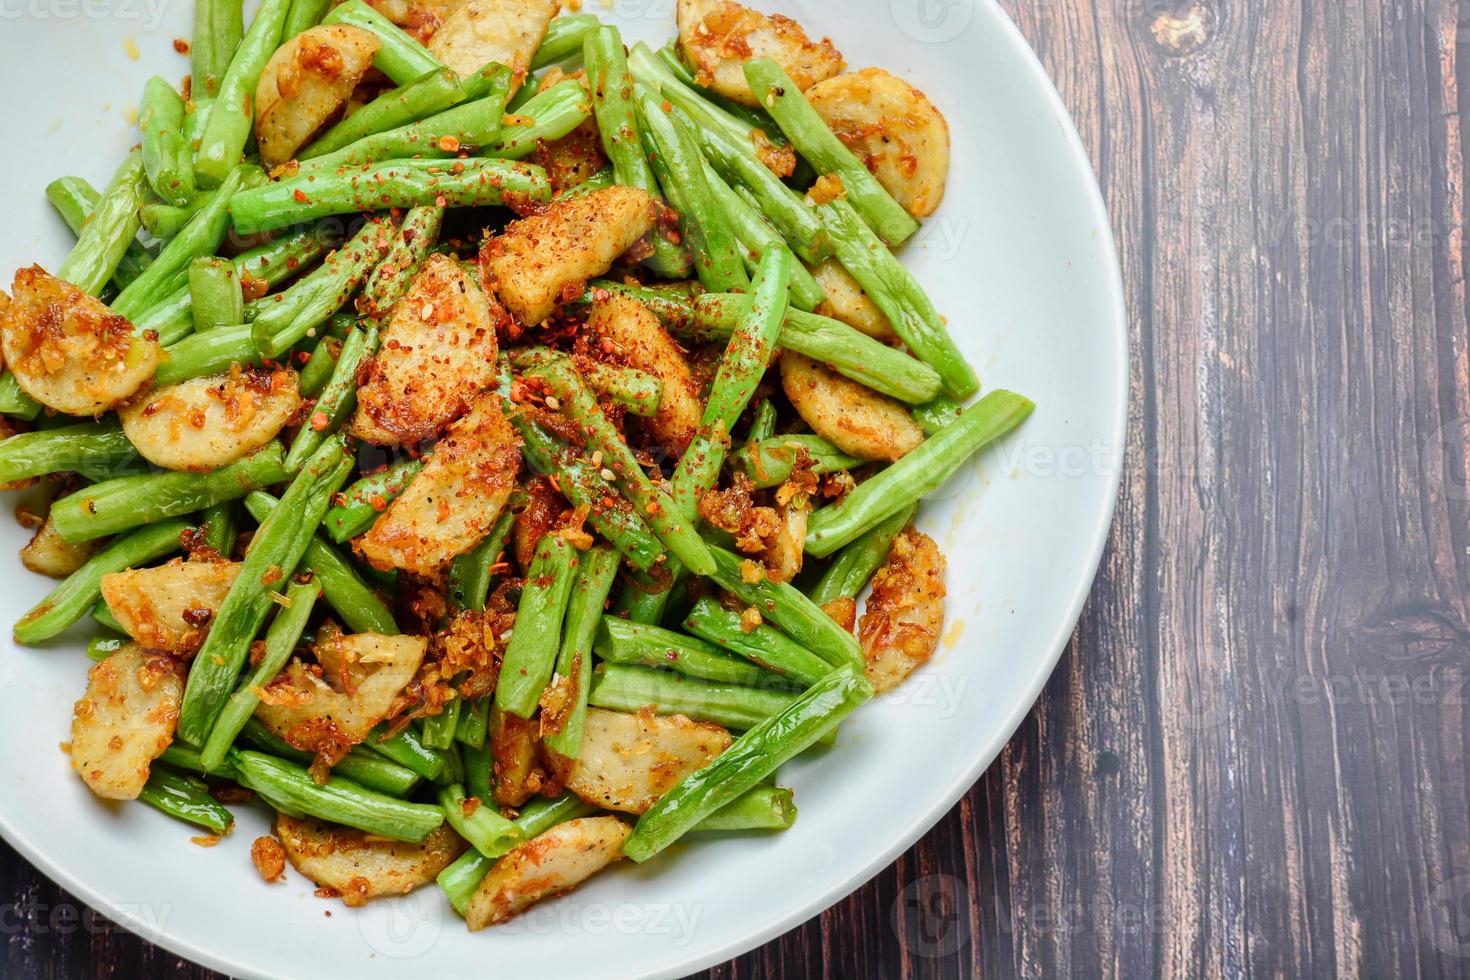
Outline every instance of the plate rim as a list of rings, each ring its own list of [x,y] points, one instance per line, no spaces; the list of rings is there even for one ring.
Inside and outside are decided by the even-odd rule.
[[[1064,150],[1077,170],[1083,175],[1091,216],[1105,232],[1099,235],[1113,341],[1118,366],[1117,397],[1111,407],[1111,448],[1107,462],[1108,497],[1093,533],[1082,575],[1074,582],[1066,616],[1060,619],[1024,687],[1024,695],[1015,699],[996,735],[974,753],[974,761],[936,795],[928,806],[915,810],[903,829],[871,859],[850,869],[810,900],[695,957],[639,975],[654,980],[684,976],[726,962],[800,926],[855,893],[930,831],[983,776],[1032,710],[1057,667],[1090,596],[1111,533],[1121,489],[1130,405],[1131,344],[1125,290],[1114,230],[1094,168],[1071,115],[1033,48],[997,0],[975,0],[977,13],[991,18],[986,28],[1000,31],[1021,59],[1062,130]],[[63,889],[130,932],[139,926],[126,912],[87,882],[64,869],[12,823],[4,809],[0,807],[0,836],[34,867]],[[133,932],[141,939],[197,964],[232,976],[279,980],[293,980],[287,974],[271,973],[162,930]]]

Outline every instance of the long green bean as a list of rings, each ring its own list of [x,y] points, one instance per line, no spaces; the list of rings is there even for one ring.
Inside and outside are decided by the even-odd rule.
[[[311,171],[292,178],[241,192],[233,197],[230,208],[237,230],[244,235],[266,231],[325,216],[431,205],[458,207],[501,205],[508,195],[538,203],[550,201],[552,190],[544,170],[538,166],[500,159],[473,158],[448,162],[437,160],[395,160],[334,173]]]
[[[601,27],[601,23],[595,14],[564,14],[552,20],[531,63],[531,70],[536,71],[569,58],[583,51],[585,39]]]
[[[356,404],[357,377],[364,363],[376,353],[380,338],[377,324],[370,324],[363,328],[351,328],[319,395],[311,417],[294,439],[285,460],[285,467],[293,472],[312,456],[325,440],[338,430],[350,416]],[[303,371],[303,394],[306,389],[306,377]],[[318,350],[330,342],[323,341]]]
[[[889,555],[893,542],[913,518],[918,506],[914,501],[873,525],[870,529],[839,552],[809,595],[816,604],[823,605],[841,599],[856,599]]]
[[[218,835],[228,833],[234,822],[233,814],[213,798],[201,782],[170,771],[160,766],[155,766],[137,800],[168,815],[204,828]]]
[[[237,579],[220,607],[190,672],[178,721],[178,734],[195,745],[204,744],[247,656],[250,644],[274,605],[268,591],[292,575],[311,542],[329,503],[352,467],[345,445],[340,441],[329,442],[292,482],[278,506],[256,531]]]
[[[238,46],[220,83],[217,97],[211,106],[195,157],[196,179],[201,186],[218,186],[236,169],[250,135],[253,117],[252,105],[259,80],[267,62],[280,43],[284,24],[290,8],[290,0],[262,0],[253,20]]]
[[[520,160],[534,152],[542,141],[553,141],[566,136],[592,116],[592,103],[579,81],[568,79],[537,94],[508,117],[497,140],[488,146],[486,155],[505,160]]]
[[[505,545],[514,526],[514,507],[507,506],[490,533],[475,548],[452,561],[448,578],[448,600],[452,610],[482,611],[487,600],[496,565],[504,553]]]
[[[586,72],[593,98],[593,108],[603,148],[613,168],[614,180],[618,185],[636,187],[656,196],[659,192],[658,182],[645,152],[634,94],[634,82],[627,63],[622,37],[616,26],[596,27],[586,36],[583,47]],[[691,268],[687,250],[656,228],[649,236],[652,253],[645,263],[656,273],[673,278],[683,278]]]
[[[231,261],[212,257],[203,257],[194,260],[189,269],[189,296],[195,333],[221,327],[242,324],[244,320],[244,303],[239,272]]]
[[[137,458],[137,452],[116,422],[82,422],[72,425],[18,434],[0,441],[0,484],[9,484],[64,471],[77,471],[85,467],[98,474],[123,468]]]
[[[785,830],[793,826],[797,816],[793,791],[787,788],[757,785],[699,822],[691,828],[691,832],[728,832],[762,830]]]
[[[859,666],[847,666],[835,671],[806,691],[781,713],[763,720],[738,738],[728,749],[706,766],[686,777],[642,815],[624,846],[624,853],[639,864],[656,855],[712,814],[750,790],[782,764],[808,748],[840,724],[842,719],[874,695]]]
[[[55,637],[83,617],[100,597],[102,578],[107,574],[140,566],[182,548],[180,536],[190,528],[189,522],[170,519],[147,526],[111,544],[88,560],[83,566],[63,581],[44,599],[21,618],[14,627],[14,639],[21,644],[36,644]]]
[[[819,475],[862,466],[867,461],[843,453],[830,443],[818,436],[802,434],[793,434],[747,442],[733,457],[736,464],[741,467],[757,488],[776,487],[787,481],[795,470],[798,460],[804,458],[810,472]]]
[[[194,7],[194,29],[190,51],[193,94],[196,99],[216,97],[219,93],[221,84],[244,34],[243,0],[196,0]]]
[[[422,777],[414,771],[362,746],[356,746],[332,768],[335,773],[369,789],[395,797],[404,797],[416,786]],[[267,729],[259,719],[253,716],[248,718],[240,733],[240,739],[266,753],[303,765],[308,765],[315,759],[312,752],[297,749]],[[232,767],[231,757],[227,757],[216,774],[228,777]]]
[[[832,668],[829,663],[778,631],[762,623],[749,630],[739,614],[725,609],[710,597],[704,597],[697,601],[684,621],[684,628],[704,640],[735,653],[768,670],[809,686],[824,677]]]
[[[593,648],[601,659],[609,663],[668,669],[690,677],[753,688],[785,686],[772,673],[761,666],[731,654],[706,641],[655,626],[635,623],[607,614],[598,625]]]
[[[559,398],[563,410],[579,427],[586,437],[588,444],[603,453],[605,466],[616,475],[623,492],[646,519],[651,529],[677,559],[697,574],[709,574],[714,564],[705,544],[665,493],[655,488],[621,435],[604,414],[596,398],[584,383],[568,359],[560,358],[535,367],[530,373],[545,380]]]
[[[575,551],[565,538],[547,533],[538,544],[526,577],[526,582],[518,609],[515,628],[506,649],[495,696],[496,707],[523,718],[531,718],[555,668],[576,562]]]
[[[29,421],[35,419],[42,411],[42,405],[21,389],[14,375],[7,370],[0,377],[0,414],[19,418]]]
[[[398,88],[386,92],[332,127],[298,154],[298,159],[303,161],[333,153],[368,137],[404,126],[453,107],[466,99],[466,93],[457,74],[450,69],[441,67],[434,69]]]
[[[373,59],[373,65],[400,86],[406,84],[433,70],[445,67],[422,44],[362,0],[349,0],[330,11],[322,20],[328,24],[347,24],[366,29],[377,35],[381,43]]]
[[[810,517],[805,551],[820,558],[830,555],[872,529],[876,524],[936,489],[984,446],[1012,430],[1030,415],[1035,405],[1028,399],[1006,390],[992,391],[940,433],[926,440],[896,463],[860,485],[837,504],[818,511]]]
[[[530,840],[559,824],[598,812],[596,807],[585,803],[573,794],[567,794],[554,800],[537,797],[525,805],[513,823],[524,840]],[[452,905],[461,915],[496,859],[488,858],[472,848],[441,873],[436,881],[445,892]]]
[[[728,342],[708,398],[700,428],[677,466],[672,480],[674,503],[691,517],[697,513],[698,498],[715,486],[731,443],[731,432],[748,405],[769,366],[786,317],[794,258],[787,249],[772,247],[761,258],[755,279],[751,286],[752,302]]]
[[[381,257],[383,249],[381,241],[391,225],[381,221],[369,221],[339,250],[329,255],[320,266],[285,291],[283,301],[259,313],[251,326],[251,337],[256,348],[264,357],[277,357],[306,337],[345,304]]]
[[[744,62],[744,72],[753,92],[801,155],[821,173],[840,177],[846,197],[874,230],[893,247],[902,244],[918,230],[918,221],[894,199],[866,167],[837,137],[807,100],[801,90],[778,64],[769,59],[755,59]]]
[[[140,226],[138,211],[144,197],[145,177],[141,152],[135,150],[127,156],[114,174],[78,235],[77,243],[56,271],[57,277],[73,284],[90,295],[97,296],[116,272],[135,239]]]
[[[324,785],[318,785],[305,768],[254,751],[242,751],[235,754],[235,764],[239,773],[247,779],[251,788],[271,802],[278,800],[291,808],[326,821],[341,824],[394,840],[418,843],[445,821],[443,811],[437,806],[409,803],[365,788],[344,778],[334,776]]]
[[[665,196],[680,215],[681,228],[694,260],[695,271],[704,287],[715,292],[744,291],[750,287],[738,240],[727,213],[709,187],[706,177],[704,160],[695,137],[649,89],[635,84],[635,95],[645,143],[653,150],[649,157]]]
[[[156,76],[146,83],[140,108],[139,125],[142,136],[141,147],[146,177],[154,192],[167,202],[178,205],[188,204],[195,192],[192,150],[185,138],[185,106],[182,98],[166,80]]]
[[[250,674],[226,703],[201,750],[200,760],[204,770],[213,771],[223,763],[239,733],[260,703],[258,692],[271,682],[285,667],[304,631],[316,601],[322,591],[320,582],[313,581],[306,583],[292,582],[285,594],[285,602],[266,632],[263,656]]]
[[[468,799],[463,785],[455,784],[438,790],[438,800],[447,820],[457,833],[469,843],[475,851],[487,858],[494,859],[507,853],[523,840],[522,833],[514,823],[500,814],[490,800],[477,798],[472,804]]]
[[[616,552],[606,547],[598,547],[582,554],[572,587],[561,648],[556,662],[555,675],[573,685],[570,704],[561,711],[561,728],[543,737],[544,745],[565,758],[579,758],[584,731],[588,695],[591,687],[593,640],[617,574],[619,560]]]
[[[287,478],[282,452],[275,441],[252,454],[209,473],[161,472],[119,478],[87,487],[55,502],[49,515],[58,533],[69,542],[82,542],[117,533],[164,518],[180,516],[237,498]]]
[[[101,194],[87,181],[78,177],[61,177],[47,185],[45,192],[48,199],[74,235],[80,236],[101,199]],[[135,238],[128,242],[124,253],[112,275],[112,282],[120,290],[125,288],[153,262],[154,254]]]
[[[335,542],[343,543],[367,531],[386,507],[404,491],[425,464],[421,459],[405,458],[392,464],[385,469],[362,478],[347,489],[329,511],[324,521],[324,529]]]
[[[385,635],[397,635],[399,630],[390,610],[351,564],[317,533],[312,538],[301,558],[300,567],[315,576],[328,603],[335,609],[349,629],[355,632],[370,632]],[[276,508],[280,502],[264,492],[255,492],[245,498],[245,507],[262,524]]]
[[[742,575],[742,558],[721,548],[711,548],[718,567],[712,578],[722,587],[733,593],[746,605],[756,608],[764,619],[833,666],[856,665],[860,667],[865,664],[862,652],[854,636],[839,625],[794,586],[765,579],[753,584],[745,581]]]

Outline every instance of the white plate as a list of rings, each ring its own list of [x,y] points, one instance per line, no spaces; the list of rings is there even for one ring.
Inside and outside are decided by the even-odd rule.
[[[315,898],[302,876],[266,887],[250,866],[247,847],[266,821],[246,811],[233,836],[212,850],[189,844],[190,830],[141,805],[108,807],[90,797],[59,751],[88,664],[76,639],[49,649],[18,648],[6,637],[0,671],[0,834],[63,886],[117,921],[179,954],[234,975],[273,977],[531,976],[553,963],[557,978],[683,975],[742,953],[800,923],[855,890],[931,827],[983,772],[1032,705],[1072,630],[1099,561],[1115,498],[1126,415],[1126,335],[1119,275],[1109,224],[1084,152],[1056,94],[1018,32],[990,0],[769,0],[772,6],[833,37],[854,67],[878,64],[914,80],[947,114],[954,138],[953,167],[944,206],[903,256],[927,286],[988,388],[1007,387],[1033,397],[1039,407],[1022,432],[984,455],[925,508],[922,523],[949,556],[950,626],[940,655],[899,691],[860,711],[844,726],[837,750],[787,766],[781,777],[796,788],[800,819],[786,834],[685,845],[641,868],[626,864],[508,926],[471,936],[433,888],[358,912]],[[0,245],[0,273],[34,261],[54,269],[71,240],[41,194],[50,179],[76,173],[101,186],[136,135],[135,103],[149,74],[180,78],[188,69],[170,42],[190,34],[190,4],[151,0],[14,3],[0,13],[0,64],[9,96],[0,107],[0,126],[8,137],[0,165],[8,205]],[[7,520],[0,532],[5,577],[0,619],[12,623],[49,588],[13,557],[26,535]],[[616,0],[613,11],[587,5],[634,37],[660,42],[674,32],[672,0]]]

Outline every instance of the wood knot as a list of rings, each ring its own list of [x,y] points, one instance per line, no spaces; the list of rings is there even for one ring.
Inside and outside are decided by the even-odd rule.
[[[1352,635],[1356,659],[1360,661],[1447,662],[1470,660],[1470,633],[1446,611],[1420,604],[1411,604],[1385,610],[1375,614],[1359,625]]]
[[[1149,29],[1155,43],[1162,52],[1172,57],[1185,57],[1202,49],[1214,35],[1217,19],[1214,8],[1205,2],[1171,3],[1154,0],[1149,5]]]

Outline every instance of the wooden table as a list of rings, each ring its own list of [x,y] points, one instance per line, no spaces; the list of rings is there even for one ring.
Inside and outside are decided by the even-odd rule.
[[[1133,338],[1133,411],[1127,469],[1110,548],[1073,644],[1037,707],[983,781],[909,853],[847,900],[775,942],[714,972],[713,976],[1257,976],[1463,974],[1470,972],[1470,814],[1464,746],[1470,683],[1470,338],[1467,323],[1464,112],[1470,108],[1470,3],[1204,0],[1005,1],[1058,85],[1096,164],[1122,254]],[[7,850],[0,857],[0,892],[22,903],[0,909],[0,973],[7,977],[210,976],[123,933],[78,920],[78,906]]]

